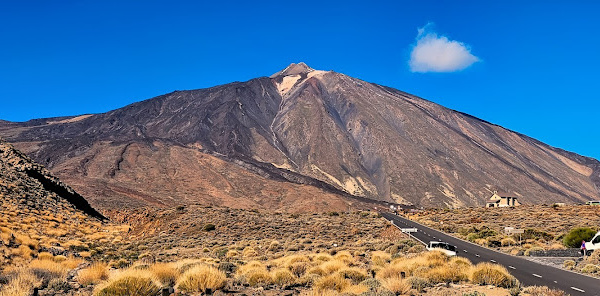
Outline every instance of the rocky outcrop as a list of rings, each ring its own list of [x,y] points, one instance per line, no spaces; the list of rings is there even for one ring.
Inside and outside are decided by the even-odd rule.
[[[80,195],[71,188],[63,183],[42,166],[35,163],[28,157],[14,148],[4,140],[0,139],[0,192],[3,197],[5,203],[8,200],[12,200],[16,203],[28,205],[34,208],[51,208],[58,204],[67,204],[66,206],[78,209],[93,217],[101,219],[105,219],[100,213],[90,206],[88,202]]]

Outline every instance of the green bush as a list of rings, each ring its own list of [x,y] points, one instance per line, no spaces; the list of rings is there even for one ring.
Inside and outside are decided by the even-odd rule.
[[[563,244],[567,247],[576,248],[580,247],[583,240],[588,241],[594,236],[596,232],[590,228],[584,227],[580,228],[576,228],[571,230],[563,239]]]

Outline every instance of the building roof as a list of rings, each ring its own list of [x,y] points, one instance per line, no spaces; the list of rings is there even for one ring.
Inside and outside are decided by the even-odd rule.
[[[517,197],[514,193],[510,193],[503,191],[498,191],[494,194],[496,194],[501,197],[510,197],[517,198]]]

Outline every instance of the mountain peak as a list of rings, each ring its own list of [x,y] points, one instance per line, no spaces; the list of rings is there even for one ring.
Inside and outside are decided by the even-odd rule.
[[[288,76],[292,75],[305,74],[310,72],[315,71],[315,70],[307,65],[303,62],[299,62],[298,64],[294,63],[292,63],[288,66],[282,70],[270,76],[270,78],[274,78],[280,76]]]

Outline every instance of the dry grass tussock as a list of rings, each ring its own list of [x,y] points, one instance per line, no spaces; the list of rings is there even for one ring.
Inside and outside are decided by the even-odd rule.
[[[470,278],[473,283],[483,285],[493,285],[499,287],[510,288],[518,286],[519,284],[515,277],[511,275],[505,268],[499,265],[484,262],[476,265],[472,269]]]
[[[109,275],[108,265],[106,263],[98,262],[93,264],[87,268],[80,270],[77,275],[77,279],[80,284],[85,286],[86,285],[95,284],[107,279]]]
[[[3,286],[0,292],[0,296],[30,296],[34,286],[38,286],[41,280],[30,271],[28,269],[27,271],[19,273],[16,277],[11,280],[7,285]]]
[[[190,293],[202,293],[208,290],[215,291],[224,287],[226,283],[227,278],[225,274],[212,266],[205,265],[201,265],[192,268],[185,272],[177,281],[176,288],[182,291]]]
[[[158,295],[161,286],[152,273],[148,270],[136,269],[128,269],[111,275],[107,281],[97,286],[94,292],[94,296],[137,296]]]
[[[181,274],[174,264],[170,263],[158,263],[150,266],[149,271],[153,273],[157,280],[164,286],[173,286]]]
[[[382,280],[381,281],[382,286],[386,288],[388,290],[396,294],[396,295],[401,294],[401,295],[406,294],[407,294],[412,291],[413,287],[409,281],[400,277],[389,277]]]

